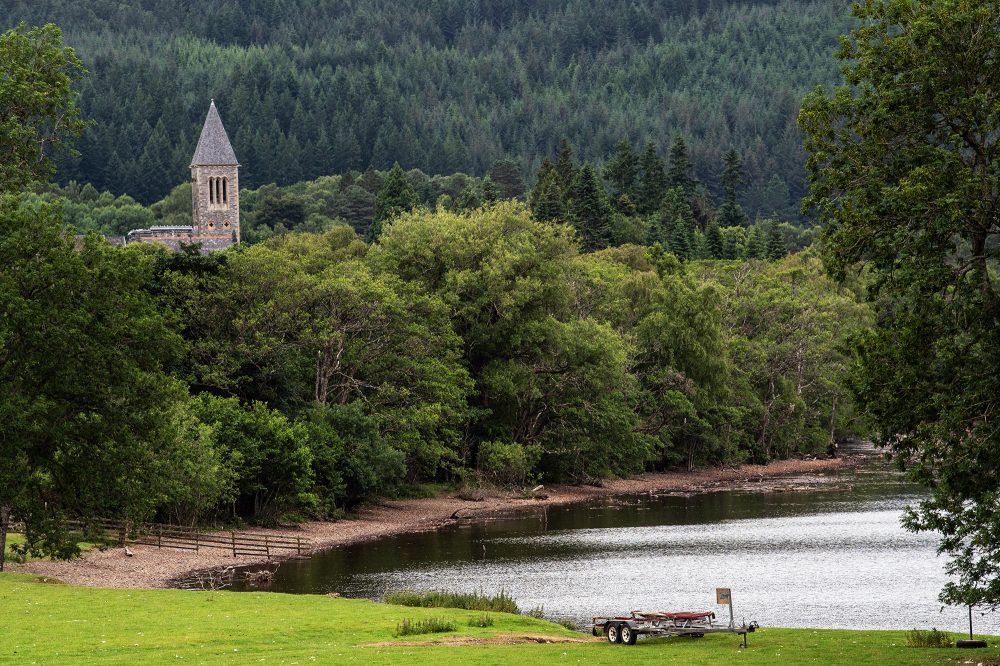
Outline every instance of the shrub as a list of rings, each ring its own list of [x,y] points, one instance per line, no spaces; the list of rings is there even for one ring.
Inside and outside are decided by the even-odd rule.
[[[931,648],[938,648],[949,647],[953,644],[951,634],[932,629],[930,631],[914,629],[906,632],[906,636],[907,644],[912,647]]]
[[[487,614],[483,614],[479,616],[474,616],[469,619],[469,626],[476,627],[484,627],[482,628],[493,626],[494,622],[493,618]]]
[[[540,605],[524,612],[524,615],[538,619],[544,619],[544,605]]]
[[[525,446],[517,443],[508,443],[497,441],[488,441],[480,444],[478,456],[479,470],[486,477],[498,484],[509,486],[524,486],[528,481],[529,475],[540,459],[542,451],[540,447],[536,445]]]
[[[408,618],[404,618],[397,626],[395,636],[401,636],[432,633],[441,633],[455,630],[455,624],[440,618],[430,618],[414,622]]]
[[[414,607],[441,607],[480,611],[501,612],[517,614],[519,610],[515,601],[504,590],[492,597],[481,592],[473,593],[457,593],[442,591],[434,591],[422,592],[404,591],[388,594],[384,598],[384,603]]]
[[[578,631],[578,627],[576,621],[571,618],[563,618],[558,620],[558,624],[571,631]]]

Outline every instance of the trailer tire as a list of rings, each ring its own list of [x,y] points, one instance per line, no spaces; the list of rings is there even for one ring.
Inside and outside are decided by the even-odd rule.
[[[608,642],[613,644],[617,643],[621,643],[620,625],[616,623],[609,623],[605,629]]]
[[[638,637],[636,630],[626,624],[620,625],[620,637],[622,642],[628,645],[635,645]]]

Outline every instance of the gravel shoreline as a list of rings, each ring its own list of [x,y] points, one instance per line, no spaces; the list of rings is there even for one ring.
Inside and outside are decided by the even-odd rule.
[[[769,493],[813,488],[824,480],[824,472],[861,466],[872,459],[872,454],[867,452],[826,459],[777,461],[765,466],[748,464],[738,468],[714,468],[696,471],[647,474],[632,478],[607,481],[601,486],[545,486],[533,500],[500,493],[475,502],[455,496],[385,501],[362,509],[356,518],[329,522],[309,522],[292,529],[255,529],[247,531],[307,538],[313,552],[372,540],[398,534],[434,530],[459,520],[490,520],[545,507],[581,503],[608,497],[644,494],[686,494],[745,488]],[[132,557],[128,557],[122,548],[90,551],[79,558],[68,561],[40,561],[9,565],[11,570],[48,576],[76,585],[122,588],[165,588],[194,571],[234,565],[265,563],[264,558],[244,556],[234,557],[219,549],[196,552],[131,544]]]

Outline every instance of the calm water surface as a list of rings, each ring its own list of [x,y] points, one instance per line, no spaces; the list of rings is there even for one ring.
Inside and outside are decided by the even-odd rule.
[[[849,628],[936,628],[960,631],[967,627],[967,610],[941,607],[936,597],[946,579],[933,535],[908,533],[898,525],[902,509],[920,499],[920,491],[884,467],[836,473],[833,482],[806,492],[770,493],[727,491],[689,496],[619,498],[589,505],[557,508],[515,519],[449,527],[438,531],[399,536],[331,551],[304,561],[282,563],[270,590],[299,593],[338,592],[345,596],[380,599],[385,593],[404,589],[509,592],[523,610],[543,606],[547,618],[573,618],[582,626],[595,614],[627,612],[631,609],[715,610],[714,587],[732,587],[736,618],[754,619],[766,626]],[[1000,617],[975,614],[977,631],[1000,633]]]

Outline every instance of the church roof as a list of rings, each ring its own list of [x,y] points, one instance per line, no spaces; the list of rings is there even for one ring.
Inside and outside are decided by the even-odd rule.
[[[190,166],[238,166],[238,162],[213,100],[211,104]]]

